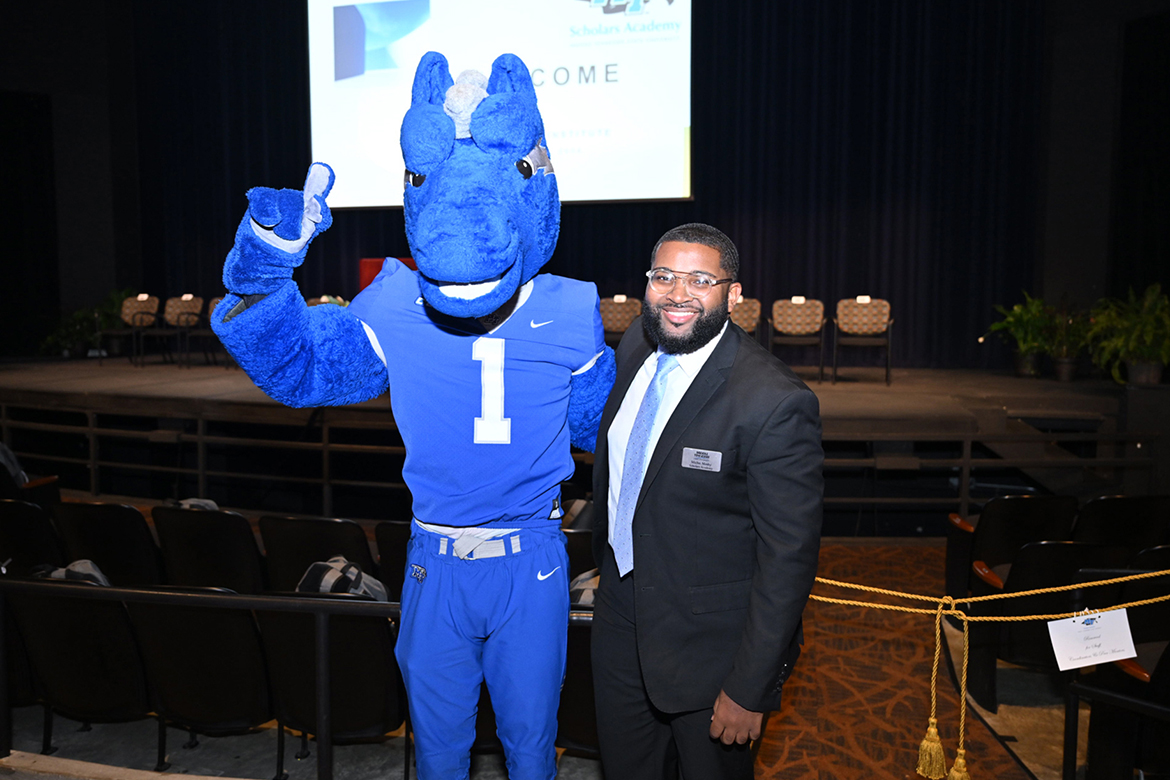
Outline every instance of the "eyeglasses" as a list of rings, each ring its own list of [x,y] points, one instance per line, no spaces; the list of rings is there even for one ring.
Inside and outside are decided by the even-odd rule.
[[[658,294],[667,294],[674,290],[677,282],[681,279],[685,281],[685,290],[695,298],[704,298],[716,287],[721,284],[735,281],[731,278],[716,279],[710,275],[703,273],[681,273],[665,268],[655,268],[646,273],[650,288]]]

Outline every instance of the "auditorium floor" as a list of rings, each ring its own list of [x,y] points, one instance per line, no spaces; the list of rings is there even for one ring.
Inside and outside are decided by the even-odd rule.
[[[933,626],[931,617],[810,602],[805,619],[806,644],[794,678],[786,685],[783,709],[771,718],[758,757],[756,775],[760,780],[811,780],[815,778],[900,780],[913,777],[919,743],[925,731],[930,706],[929,683],[933,649]],[[147,780],[154,758],[156,727],[153,722],[94,726],[91,732],[77,732],[78,724],[58,718],[54,739],[59,751],[47,759],[36,754],[40,744],[39,708],[24,708],[15,712],[14,748],[24,752],[0,761],[0,773],[21,780],[46,780],[55,776]],[[924,594],[942,593],[944,548],[942,539],[862,539],[826,538],[819,568],[823,577]],[[1007,739],[1015,751],[1033,764],[1029,772],[970,709],[966,723],[967,762],[973,776],[1011,780],[1058,778],[1061,719],[1045,698],[1046,711],[1022,708]],[[270,779],[275,771],[275,731],[270,728],[250,737],[202,738],[196,750],[183,750],[186,734],[172,729],[169,735],[171,774]],[[336,747],[335,776],[340,780],[401,778],[402,738],[392,737],[382,744]],[[938,727],[949,760],[953,760],[957,737],[958,697],[952,678],[943,669],[938,684]],[[565,756],[559,777],[569,780],[600,780],[597,761]],[[298,741],[291,738],[286,746],[286,764],[291,780],[309,780],[315,776],[314,756],[299,762],[292,757]],[[499,756],[475,756],[473,779],[484,780],[506,777]],[[854,596],[819,584],[816,593],[849,598]],[[1016,681],[1024,688],[1035,686],[1037,681],[1023,676]],[[1020,702],[1037,703],[1035,695],[1019,695]],[[60,758],[92,763],[62,765]],[[144,772],[132,778],[126,768]]]

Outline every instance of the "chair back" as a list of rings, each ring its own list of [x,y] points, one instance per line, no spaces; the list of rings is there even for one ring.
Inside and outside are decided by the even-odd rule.
[[[642,314],[642,300],[634,298],[628,298],[622,302],[615,302],[613,298],[600,298],[600,315],[602,319],[604,332],[613,333],[624,333],[635,319]]]
[[[377,578],[380,574],[371,552],[369,542],[362,527],[351,520],[324,518],[303,518],[264,516],[258,521],[266,555],[269,587],[277,591],[295,591],[297,585],[310,565],[339,555],[358,565],[364,574]]]
[[[1006,496],[989,499],[979,516],[972,540],[970,561],[982,560],[990,567],[1012,563],[1019,549],[1030,542],[1068,540],[1077,508],[1077,499],[1071,496]]]
[[[593,686],[590,646],[591,625],[570,625],[568,631],[566,674],[562,689],[558,714],[558,729],[556,745],[571,753],[594,757],[599,755],[596,710]]]
[[[77,721],[118,722],[145,718],[151,708],[141,660],[125,607],[121,602],[89,600],[72,596],[76,589],[100,586],[60,583],[55,585],[61,592],[41,595],[13,594],[5,598],[12,610],[46,701],[60,714]]]
[[[164,310],[163,318],[171,327],[180,328],[191,328],[198,325],[203,306],[203,298],[195,296],[185,299],[181,297],[174,297],[167,299]]]
[[[173,725],[199,733],[212,735],[245,732],[271,720],[273,713],[264,655],[257,626],[250,610],[139,603],[128,603],[127,607],[138,641],[147,678],[154,696],[155,711]],[[175,588],[180,592],[228,593],[232,591],[218,588]]]
[[[594,558],[592,547],[592,529],[562,529],[566,536],[570,580],[578,575],[597,567]]]
[[[332,735],[333,741],[343,743],[377,738],[397,729],[404,722],[406,709],[405,696],[393,650],[395,638],[390,621],[381,617],[332,615],[329,621],[329,653]],[[284,725],[296,730],[317,734],[315,674],[316,653],[314,615],[310,613],[256,611],[274,693],[277,716]],[[272,594],[305,599],[373,600],[350,594],[313,593],[309,594]]]
[[[1131,609],[1126,612],[1135,644],[1153,642],[1164,642],[1170,639],[1170,602],[1163,601]],[[1128,603],[1163,596],[1170,591],[1170,574],[1162,577],[1131,581],[1123,584],[1119,603]],[[1170,545],[1162,545],[1143,550],[1130,561],[1128,568],[1143,571],[1170,571]]]
[[[160,545],[169,583],[176,586],[226,588],[238,593],[255,594],[266,590],[264,562],[248,519],[231,511],[209,511],[176,507],[157,506],[150,510]]]
[[[96,563],[112,585],[129,587],[160,584],[164,582],[162,558],[146,520],[138,509],[132,506],[116,504],[64,502],[53,507],[52,512],[59,531],[64,541],[67,561],[88,559]]]
[[[729,317],[735,324],[748,333],[756,333],[760,325],[761,305],[759,299],[749,298],[743,298],[730,312]]]
[[[1022,546],[1015,556],[1009,573],[1004,582],[1004,593],[1017,593],[1030,590],[1074,584],[1082,579],[1077,573],[1084,568],[1110,568],[1122,565],[1128,556],[1124,549],[1069,541],[1036,541]],[[1057,666],[1045,620],[1003,623],[999,657],[1003,660],[1022,665],[1056,670]],[[1107,606],[1117,598],[1117,591],[1099,587],[1007,599],[1001,602],[1001,614],[1007,616],[1066,613]]]
[[[883,333],[889,328],[890,316],[890,303],[884,299],[872,298],[869,303],[859,303],[854,297],[838,300],[836,314],[837,326],[842,333],[853,335],[875,335]]]
[[[407,550],[411,533],[411,521],[382,521],[375,528],[375,539],[378,551],[380,577],[387,590],[387,596],[390,601],[400,601],[404,581],[407,562]]]
[[[120,317],[128,325],[134,328],[151,327],[156,323],[159,306],[159,300],[157,296],[150,295],[141,300],[136,296],[131,296],[124,299],[122,304]]]
[[[1089,501],[1079,510],[1070,539],[1087,543],[1119,545],[1138,551],[1162,544],[1170,544],[1170,495],[1140,496],[1115,495],[1096,498]]]
[[[50,564],[57,568],[66,565],[64,548],[53,526],[51,517],[46,510],[37,505],[22,501],[3,499],[0,503],[0,561],[8,561],[5,567],[10,576],[25,577],[29,576],[33,567],[43,564]]]
[[[774,331],[783,335],[811,335],[821,332],[825,323],[823,302],[816,299],[807,299],[802,303],[795,303],[790,299],[782,299],[774,302],[772,309],[772,317],[771,321]]]

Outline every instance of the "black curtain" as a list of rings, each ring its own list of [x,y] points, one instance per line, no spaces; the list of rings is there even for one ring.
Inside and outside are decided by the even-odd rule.
[[[642,292],[649,251],[660,233],[683,221],[707,221],[725,230],[742,250],[745,293],[764,302],[801,293],[827,302],[862,293],[890,299],[897,322],[894,357],[897,366],[982,367],[1001,361],[1004,352],[975,343],[993,318],[992,304],[1016,302],[1032,286],[1038,219],[1038,168],[1043,80],[1043,1],[1001,0],[938,3],[930,0],[755,0],[735,4],[696,0],[693,20],[692,201],[563,206],[561,239],[548,271],[596,281],[602,295]],[[223,290],[218,276],[251,185],[299,187],[310,159],[306,16],[302,4],[274,0],[136,0],[135,11],[146,287],[163,296],[188,290],[210,296]],[[355,294],[359,257],[408,254],[400,209],[336,211],[333,229],[316,240],[298,277],[306,294]],[[612,161],[613,176],[638,176],[636,148]]]

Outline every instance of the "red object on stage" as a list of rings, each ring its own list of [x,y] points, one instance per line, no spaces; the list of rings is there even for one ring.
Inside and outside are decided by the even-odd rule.
[[[365,289],[373,280],[380,271],[386,258],[379,257],[375,258],[361,258],[359,268],[359,291]],[[417,270],[417,267],[412,258],[408,257],[402,258],[395,258],[413,270]]]

